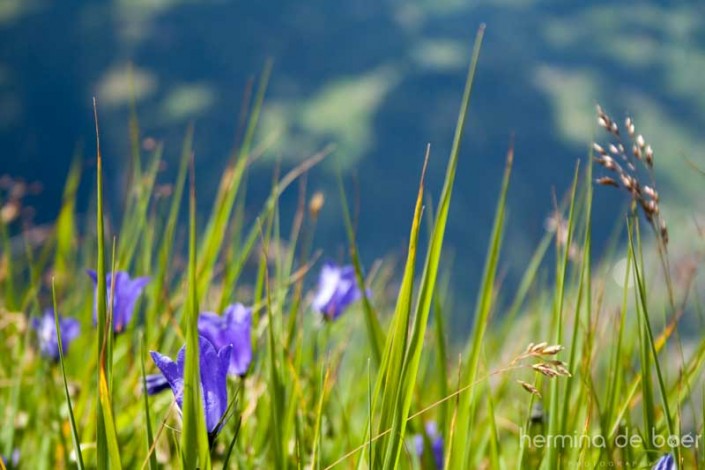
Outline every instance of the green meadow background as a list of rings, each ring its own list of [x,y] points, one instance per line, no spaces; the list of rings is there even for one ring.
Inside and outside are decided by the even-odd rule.
[[[628,113],[635,118],[665,164],[658,168],[662,189],[668,189],[673,211],[698,199],[699,180],[683,160],[702,161],[704,90],[700,82],[705,69],[704,6],[698,2],[558,2],[529,0],[501,1],[366,1],[338,4],[322,1],[231,2],[148,1],[60,2],[7,0],[0,8],[0,140],[2,172],[42,183],[44,190],[33,202],[37,225],[56,219],[64,178],[77,151],[90,158],[91,98],[97,96],[104,122],[103,140],[109,207],[120,208],[129,166],[128,115],[130,96],[134,95],[143,135],[165,143],[163,182],[176,176],[180,141],[189,122],[195,122],[194,150],[200,167],[200,207],[208,207],[215,194],[215,184],[237,137],[238,119],[248,81],[271,59],[274,65],[258,135],[267,150],[252,168],[250,217],[265,198],[276,161],[289,168],[333,142],[337,152],[313,172],[309,184],[324,191],[329,202],[318,223],[317,240],[336,259],[344,248],[337,197],[337,170],[358,180],[361,255],[367,263],[388,255],[404,256],[406,215],[395,207],[414,198],[413,182],[427,142],[433,144],[428,174],[437,182],[444,172],[443,156],[448,154],[462,78],[475,28],[481,21],[489,25],[465,149],[470,156],[459,166],[459,183],[447,239],[456,257],[457,299],[468,310],[475,296],[464,294],[478,283],[492,217],[491,205],[481,202],[498,189],[506,149],[513,135],[517,154],[515,179],[507,199],[510,213],[507,249],[512,253],[502,262],[507,281],[514,284],[544,232],[544,221],[553,209],[551,190],[563,195],[576,158],[584,158],[594,131],[593,108],[598,101],[621,120]],[[611,232],[622,198],[598,194],[604,209],[595,213],[595,238],[601,248]],[[297,200],[293,193],[282,198],[283,214],[292,214]],[[82,184],[78,207],[87,208],[89,188]],[[464,314],[457,319],[466,331],[471,317]],[[129,64],[133,65],[133,83],[130,87]]]

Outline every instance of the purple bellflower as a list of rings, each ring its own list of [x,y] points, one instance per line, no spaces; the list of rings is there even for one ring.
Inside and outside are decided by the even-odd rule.
[[[252,309],[237,303],[227,307],[222,316],[209,312],[200,313],[198,320],[198,328],[199,334],[205,337],[217,348],[222,348],[229,345],[233,346],[228,372],[231,375],[245,376],[253,357],[251,336],[252,322]]]
[[[37,335],[40,353],[45,357],[53,361],[59,361],[60,358],[56,327],[53,309],[47,309],[41,317],[35,317],[31,319],[31,328],[34,329]],[[80,334],[80,324],[78,320],[71,318],[64,318],[59,315],[59,325],[64,355],[66,354],[70,344]]]
[[[230,361],[232,346],[229,345],[217,351],[213,344],[203,336],[199,336],[199,366],[201,382],[201,393],[207,430],[212,441],[222,428],[222,420],[228,408],[227,383],[226,378]],[[154,351],[150,353],[154,362],[160,370],[171,388],[179,409],[182,409],[183,399],[185,359],[185,345],[179,352],[175,362],[168,357]]]
[[[139,277],[132,280],[127,272],[119,271],[115,275],[114,291],[112,295],[113,299],[113,329],[116,334],[122,333],[130,322],[133,315],[136,302],[138,298],[149,281],[150,277]],[[106,274],[106,302],[109,302],[111,297],[112,273]],[[86,271],[91,278],[97,291],[97,273],[91,269]]]
[[[349,265],[341,267],[331,262],[326,262],[322,267],[319,278],[318,288],[312,304],[314,309],[324,315],[327,320],[335,320],[348,306],[362,297],[362,293],[357,283],[353,266]]]
[[[652,470],[676,470],[675,460],[672,454],[669,453],[661,457],[652,468]]]
[[[425,424],[425,433],[429,440],[432,453],[433,453],[433,458],[437,469],[442,469],[444,464],[444,442],[442,437],[438,432],[436,422],[430,421]],[[422,457],[425,448],[424,435],[418,434],[413,437],[415,450],[418,457]]]
[[[5,465],[8,469],[18,468],[19,464],[20,456],[20,452],[17,448],[12,451],[9,457],[0,456],[0,459]]]
[[[171,388],[169,382],[163,374],[160,373],[156,374],[150,374],[145,377],[146,385],[146,391],[148,395],[154,395]]]

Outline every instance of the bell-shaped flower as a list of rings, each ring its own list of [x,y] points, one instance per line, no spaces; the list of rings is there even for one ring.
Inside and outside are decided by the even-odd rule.
[[[331,262],[326,262],[322,267],[319,278],[318,288],[312,304],[314,309],[325,316],[327,320],[335,320],[348,306],[362,297],[362,293],[357,283],[353,265],[349,265],[341,267]]]
[[[127,272],[120,271],[115,273],[114,286],[114,291],[111,295],[111,290],[113,273],[106,274],[106,303],[109,303],[112,296],[113,331],[117,334],[123,332],[133,317],[136,301],[149,281],[150,277],[139,277],[132,280]],[[97,291],[97,274],[94,270],[87,270],[88,274],[91,278]],[[97,293],[96,291],[96,303],[97,301]]]
[[[148,395],[154,395],[159,393],[170,388],[169,382],[163,374],[159,373],[157,374],[150,374],[145,377],[146,387],[146,391]]]
[[[669,453],[661,457],[655,464],[652,468],[652,470],[676,470],[675,460],[672,454]]]
[[[231,344],[218,351],[211,342],[202,336],[199,336],[199,364],[202,400],[207,429],[211,440],[220,432],[224,416],[228,408],[227,383],[226,379],[230,362],[232,348]],[[150,352],[153,360],[164,376],[173,392],[177,405],[181,410],[183,401],[185,358],[185,346],[179,351],[176,361],[157,352]]]
[[[41,317],[35,317],[31,319],[31,328],[36,331],[40,353],[45,357],[54,361],[58,361],[60,357],[55,318],[53,309],[47,309]],[[64,354],[66,354],[70,344],[80,334],[80,324],[78,320],[71,318],[64,318],[59,315],[59,324],[62,344]]]
[[[436,423],[432,421],[430,421],[425,424],[425,433],[429,443],[433,456],[433,460],[437,469],[442,469],[444,464],[444,442],[442,437],[438,431]],[[418,434],[414,436],[414,446],[417,456],[421,458],[424,452],[425,444],[425,440],[423,434]]]
[[[200,313],[198,320],[198,328],[199,334],[205,337],[217,348],[222,348],[229,345],[233,347],[228,371],[230,375],[245,376],[253,357],[251,336],[252,322],[252,309],[237,303],[227,307],[222,316],[209,312]]]

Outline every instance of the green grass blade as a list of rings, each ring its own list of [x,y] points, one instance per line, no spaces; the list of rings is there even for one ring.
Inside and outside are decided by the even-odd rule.
[[[378,317],[372,306],[365,288],[364,278],[357,245],[355,232],[351,218],[343,183],[342,178],[339,172],[339,184],[343,216],[348,239],[351,258],[355,271],[356,281],[361,288],[363,309],[368,338],[372,349],[372,354],[376,366],[379,367],[381,360],[381,351],[386,339]]]
[[[429,153],[428,148],[425,160],[418,192],[410,234],[410,238],[406,263],[394,315],[385,347],[374,395],[375,399],[382,393],[380,413],[378,427],[379,433],[385,432],[393,427],[394,419],[398,414],[396,410],[401,403],[398,397],[402,385],[404,357],[406,350],[411,311],[418,239],[423,208],[424,179]],[[400,441],[398,435],[381,439],[375,446],[372,453],[377,458],[386,455],[387,441]],[[382,465],[372,461],[371,466]]]
[[[198,273],[199,289],[204,290],[209,283],[213,275],[213,269],[219,253],[223,245],[223,241],[234,204],[248,161],[250,151],[259,119],[272,67],[271,62],[267,62],[261,78],[252,111],[241,149],[234,154],[223,175],[213,211],[204,234],[201,248],[199,252],[200,260],[198,267]]]
[[[557,268],[554,295],[553,312],[552,316],[553,336],[552,340],[553,344],[563,344],[563,327],[564,323],[563,312],[570,247],[572,243],[575,226],[575,206],[579,172],[579,165],[576,164],[571,188],[568,219],[567,224],[567,234],[565,243],[558,243],[558,231],[556,231],[556,244],[557,250],[556,269]],[[559,388],[561,383],[557,380],[550,380],[548,423],[548,435],[558,435],[562,426],[560,411]],[[548,446],[543,465],[550,469],[557,467],[559,455],[564,449],[558,449],[554,446]]]
[[[185,185],[189,163],[193,153],[192,149],[194,129],[193,125],[189,125],[183,140],[178,173],[175,184],[168,216],[159,250],[157,270],[154,280],[146,289],[151,289],[152,295],[147,297],[153,299],[147,311],[145,321],[145,343],[149,345],[151,321],[157,318],[158,313],[168,301],[168,294],[164,291],[167,283],[167,273],[173,253],[174,236]]]
[[[100,367],[100,374],[99,393],[100,403],[105,421],[105,434],[110,464],[109,468],[120,469],[122,468],[118,443],[115,423],[112,410],[111,398],[104,369]]]
[[[646,287],[645,280],[642,274],[643,259],[640,263],[636,255],[633,265],[634,277],[636,283],[638,296],[637,301],[637,308],[642,318],[644,330],[646,334],[645,339],[647,340],[643,348],[647,350],[653,362],[656,372],[658,386],[669,434],[674,437],[678,434],[674,424],[673,417],[670,410],[667,391],[658,356],[658,352],[655,343],[648,311],[648,305],[646,295]],[[631,229],[629,241],[632,251],[635,251],[634,242],[634,237]],[[638,238],[638,221],[636,224],[636,232]]]
[[[188,274],[188,294],[185,319],[186,345],[184,372],[184,384],[182,414],[183,420],[181,438],[181,450],[183,469],[189,469],[199,468],[206,470],[211,469],[210,451],[201,394],[200,379],[198,321],[199,308],[196,271],[197,267],[196,252],[196,210],[195,173],[193,167],[193,160],[191,160],[191,178],[189,204],[189,251]]]
[[[513,161],[513,149],[511,146],[507,156],[505,169],[496,210],[492,232],[490,238],[490,244],[484,269],[483,278],[476,305],[473,332],[468,346],[469,350],[468,360],[463,369],[462,375],[464,384],[474,384],[477,379],[482,347],[488,325],[493,302],[495,279],[503,235],[506,199]],[[474,386],[467,391],[460,394],[457,415],[457,425],[453,440],[453,452],[450,456],[449,468],[456,469],[465,468],[468,456],[466,444],[469,440],[472,427],[472,410],[474,406]]]
[[[394,468],[398,465],[415,387],[432,300],[435,289],[453,188],[466,117],[468,111],[473,82],[485,28],[483,24],[478,30],[474,45],[472,58],[468,73],[451,151],[430,244],[428,249],[419,291],[415,317],[408,350],[402,365],[402,377],[398,384],[397,399],[389,447],[386,449],[385,468]],[[509,170],[506,171],[503,194],[507,192]],[[511,159],[507,168],[511,168]],[[501,201],[503,208],[503,197]]]
[[[58,308],[56,298],[56,294],[53,279],[52,281],[52,296],[54,312],[54,317],[58,344],[60,368],[63,380],[65,396],[67,405],[73,443],[76,454],[76,464],[78,469],[81,470],[85,469],[80,444],[80,439],[76,424],[67,381],[65,369],[62,338],[61,339]]]
[[[98,340],[97,349],[98,364],[101,364],[104,344],[107,340],[106,336],[112,336],[112,325],[107,324],[106,295],[107,291],[106,280],[103,196],[102,159],[100,144],[100,138],[96,100],[94,97],[93,102],[96,137],[97,167],[97,187],[96,191],[97,203],[96,208],[97,266],[96,270],[97,276],[96,300]],[[100,400],[98,399],[96,415],[97,437],[96,443],[97,461],[97,468],[108,468],[109,464],[108,445],[106,435],[106,426],[103,411]],[[110,389],[112,366],[112,358],[110,348],[107,347],[103,372],[102,367],[98,367],[98,379],[99,394],[104,373],[107,387],[106,393],[110,394]]]
[[[154,439],[151,420],[149,402],[149,398],[147,392],[147,387],[144,356],[144,337],[140,336],[140,358],[142,394],[144,399],[144,406],[145,428],[147,440],[147,451],[149,454],[149,466],[150,470],[157,470],[158,468],[156,454],[151,451],[154,443]]]

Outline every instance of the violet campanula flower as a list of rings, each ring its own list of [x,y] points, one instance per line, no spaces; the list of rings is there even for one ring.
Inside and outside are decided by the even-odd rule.
[[[233,346],[228,372],[232,375],[245,376],[253,357],[251,337],[252,321],[252,309],[237,303],[227,307],[222,316],[209,312],[200,313],[198,320],[198,328],[199,334],[205,337],[217,348],[222,348],[228,345]]]
[[[5,465],[8,469],[16,468],[19,466],[20,454],[19,449],[15,448],[12,452],[9,457],[0,456],[0,459]]]
[[[353,265],[349,265],[341,267],[331,262],[326,262],[322,267],[319,278],[319,282],[318,289],[312,304],[314,309],[321,313],[329,320],[334,320],[352,303],[358,300],[363,296],[357,282]]]
[[[123,332],[131,320],[133,315],[136,302],[138,298],[149,281],[150,277],[139,277],[132,280],[127,272],[119,271],[115,273],[114,292],[112,293],[113,303],[113,329],[116,334]],[[111,294],[112,277],[113,273],[106,274],[106,302],[110,302]],[[97,291],[97,273],[91,269],[86,271],[91,278]]]
[[[431,449],[436,467],[438,469],[442,469],[444,464],[444,444],[443,437],[438,433],[436,422],[430,421],[425,424],[425,433],[429,440]],[[424,450],[424,435],[418,434],[413,437],[414,441],[414,445],[417,456],[422,457]]]
[[[41,317],[35,317],[31,319],[31,328],[34,329],[37,335],[40,353],[45,357],[57,362],[60,358],[55,319],[53,309],[46,309]],[[80,324],[78,320],[71,318],[64,318],[59,315],[59,325],[64,355],[67,353],[69,345],[80,334]]]
[[[676,470],[675,460],[672,454],[669,453],[661,457],[652,468],[652,470]]]
[[[146,391],[148,395],[154,395],[159,393],[170,388],[169,382],[163,374],[159,373],[157,374],[150,374],[145,377],[146,387]]]
[[[222,426],[222,420],[228,408],[227,385],[226,380],[232,347],[229,345],[217,351],[213,344],[203,336],[199,336],[199,366],[201,382],[201,394],[203,402],[206,426],[211,440],[219,433]],[[179,352],[175,362],[170,358],[154,351],[150,352],[153,360],[166,379],[174,395],[177,404],[180,410],[183,402],[185,356],[185,345]]]

